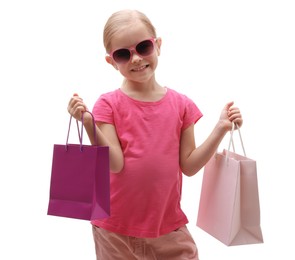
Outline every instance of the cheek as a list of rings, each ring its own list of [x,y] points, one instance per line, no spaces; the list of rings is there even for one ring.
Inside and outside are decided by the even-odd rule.
[[[153,69],[155,69],[157,67],[158,63],[158,53],[155,53],[153,56],[152,60],[151,58],[151,63],[150,63]]]
[[[155,60],[152,65],[153,70],[155,70],[157,67],[158,63],[158,59],[155,59]]]
[[[122,76],[127,77],[127,76],[129,72],[129,70],[123,65],[119,65],[118,64],[117,69],[120,73]]]

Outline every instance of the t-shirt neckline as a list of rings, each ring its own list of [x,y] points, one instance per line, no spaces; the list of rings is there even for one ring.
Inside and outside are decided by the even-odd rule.
[[[143,105],[156,105],[162,103],[167,97],[169,93],[170,92],[168,87],[164,87],[166,90],[166,92],[164,96],[158,100],[154,101],[144,101],[136,99],[133,98],[124,93],[120,88],[116,91],[122,96],[126,98],[135,103]]]

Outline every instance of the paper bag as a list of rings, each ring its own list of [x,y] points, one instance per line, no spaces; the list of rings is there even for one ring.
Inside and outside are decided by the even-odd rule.
[[[95,145],[86,145],[82,144],[83,138],[83,120],[82,118],[81,135],[80,134],[78,123],[77,124],[80,144],[68,144],[68,141],[72,116],[70,120],[66,145],[54,144],[51,175],[50,190],[50,195],[47,214],[57,216],[64,217],[87,220],[91,220],[109,217],[110,213],[110,193],[109,158],[109,148]],[[94,126],[94,134],[96,139],[95,124]]]
[[[257,172],[256,161],[246,157],[244,148],[241,137],[240,131],[238,128],[244,152],[243,156],[225,149],[222,153],[217,152],[208,162],[204,168],[204,172],[199,207],[197,222],[197,226],[205,231],[228,246],[263,243],[263,239],[260,222],[260,209],[258,187]],[[231,145],[233,132],[232,130],[229,149]]]

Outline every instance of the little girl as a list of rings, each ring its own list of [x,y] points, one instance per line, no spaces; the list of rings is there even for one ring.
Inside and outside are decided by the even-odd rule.
[[[106,60],[110,65],[121,73],[124,78],[122,85],[118,89],[100,96],[96,102],[92,111],[96,122],[96,129],[99,145],[109,146],[110,155],[111,183],[111,214],[110,218],[91,221],[93,230],[97,259],[104,260],[160,259],[167,260],[198,259],[198,251],[195,243],[186,226],[188,220],[180,206],[182,183],[182,174],[192,176],[198,172],[212,156],[225,135],[231,128],[233,122],[241,127],[243,121],[239,109],[233,106],[233,102],[227,103],[223,109],[216,125],[206,140],[200,146],[196,148],[194,137],[194,125],[203,115],[191,99],[166,86],[160,85],[156,80],[155,74],[161,49],[161,38],[157,36],[154,26],[144,14],[135,10],[122,10],[111,15],[104,28],[104,45],[107,53]],[[74,118],[81,120],[82,113],[87,110],[87,106],[79,95],[74,95],[68,105],[68,111]],[[93,130],[91,115],[85,112],[84,125],[91,142],[94,143],[92,132]]]

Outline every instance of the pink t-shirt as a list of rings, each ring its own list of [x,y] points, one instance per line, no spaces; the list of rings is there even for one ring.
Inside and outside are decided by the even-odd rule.
[[[167,87],[167,93],[161,100],[154,102],[144,102],[132,99],[123,93],[120,89],[101,95],[94,105],[93,112],[96,121],[104,122],[115,125],[124,155],[124,167],[122,171],[115,174],[111,172],[111,216],[106,219],[92,221],[92,224],[113,232],[134,237],[156,237],[170,232],[188,223],[187,218],[180,207],[182,180],[182,173],[179,166],[180,133],[189,126],[195,123],[201,118],[202,114],[196,105],[187,97]]]

